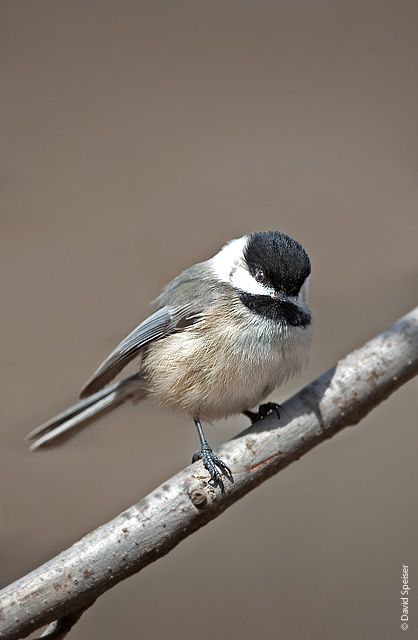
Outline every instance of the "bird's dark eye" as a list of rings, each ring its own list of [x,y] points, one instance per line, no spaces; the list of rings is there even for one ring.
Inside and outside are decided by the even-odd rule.
[[[255,274],[255,280],[260,283],[262,283],[265,279],[265,275],[263,271],[264,270],[258,270]]]

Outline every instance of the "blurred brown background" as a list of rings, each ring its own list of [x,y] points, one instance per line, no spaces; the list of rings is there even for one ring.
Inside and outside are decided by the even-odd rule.
[[[120,411],[63,449],[47,454],[29,454],[23,437],[32,428],[76,400],[80,386],[121,338],[146,316],[161,286],[184,268],[215,253],[225,241],[255,230],[280,229],[303,243],[313,262],[311,301],[317,327],[307,374],[274,399],[279,401],[333,365],[337,359],[381,331],[418,303],[417,2],[405,0],[150,1],[2,1],[0,10],[1,120],[1,223],[2,323],[0,468],[0,587],[18,578],[138,500],[185,465],[198,445],[194,427],[187,419],[145,404]],[[417,381],[409,383],[358,426],[334,438],[265,484],[162,560],[104,595],[72,631],[71,640],[123,638],[178,639],[248,638],[402,639],[400,598],[402,563],[411,567],[411,638],[418,614],[417,561]],[[205,428],[214,446],[240,432],[249,422],[242,417]]]

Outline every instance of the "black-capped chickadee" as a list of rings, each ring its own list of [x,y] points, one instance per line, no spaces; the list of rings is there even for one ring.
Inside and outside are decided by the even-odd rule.
[[[312,322],[307,300],[308,285],[311,268],[308,256],[300,244],[285,234],[275,231],[253,233],[228,242],[213,258],[188,268],[165,287],[158,299],[159,308],[124,339],[100,366],[81,391],[79,403],[32,431],[26,438],[31,441],[31,450],[46,448],[61,444],[104,415],[128,401],[136,403],[148,396],[171,408],[185,413],[193,419],[199,434],[202,449],[193,456],[193,461],[201,459],[209,473],[212,485],[224,491],[222,474],[233,482],[231,470],[213,452],[203,434],[200,420],[212,421],[243,412],[253,420],[263,417],[277,406],[272,403],[260,406],[258,413],[249,411],[276,388],[301,371],[308,361],[308,354],[312,333]],[[137,374],[109,384],[131,360],[137,361]]]

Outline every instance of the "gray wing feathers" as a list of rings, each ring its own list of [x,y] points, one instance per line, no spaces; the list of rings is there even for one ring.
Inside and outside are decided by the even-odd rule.
[[[80,397],[84,398],[88,396],[102,388],[112,380],[138,353],[146,344],[164,336],[169,333],[169,329],[172,319],[171,315],[167,307],[163,307],[155,312],[131,332],[114,350],[99,367],[93,375],[87,382],[80,393]]]
[[[100,366],[83,388],[80,395],[82,399],[79,403],[45,423],[28,434],[27,439],[32,442],[30,449],[48,448],[61,444],[81,431],[99,418],[113,410],[129,400],[137,402],[147,395],[139,373],[121,381],[109,384],[132,359],[140,355],[141,350],[149,343],[167,336],[176,331],[185,330],[199,320],[202,308],[198,301],[204,300],[206,306],[212,302],[216,292],[211,282],[207,281],[202,272],[203,265],[196,265],[179,276],[166,287],[159,299],[161,307],[143,322],[126,337]],[[171,304],[176,299],[176,308]]]
[[[193,303],[185,305],[175,309],[171,309],[167,306],[162,307],[150,316],[128,335],[114,350],[100,366],[82,389],[79,397],[84,398],[101,389],[106,385],[133,359],[138,356],[141,349],[151,342],[167,336],[174,331],[185,329],[199,319],[199,311]]]

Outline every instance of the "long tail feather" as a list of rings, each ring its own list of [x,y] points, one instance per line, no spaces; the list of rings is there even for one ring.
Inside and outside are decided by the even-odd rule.
[[[136,376],[132,377],[108,386],[76,404],[35,429],[26,436],[26,440],[31,441],[30,451],[55,447],[62,444],[82,431],[100,418],[122,405],[128,400],[136,402],[147,394],[141,387],[141,382]]]

